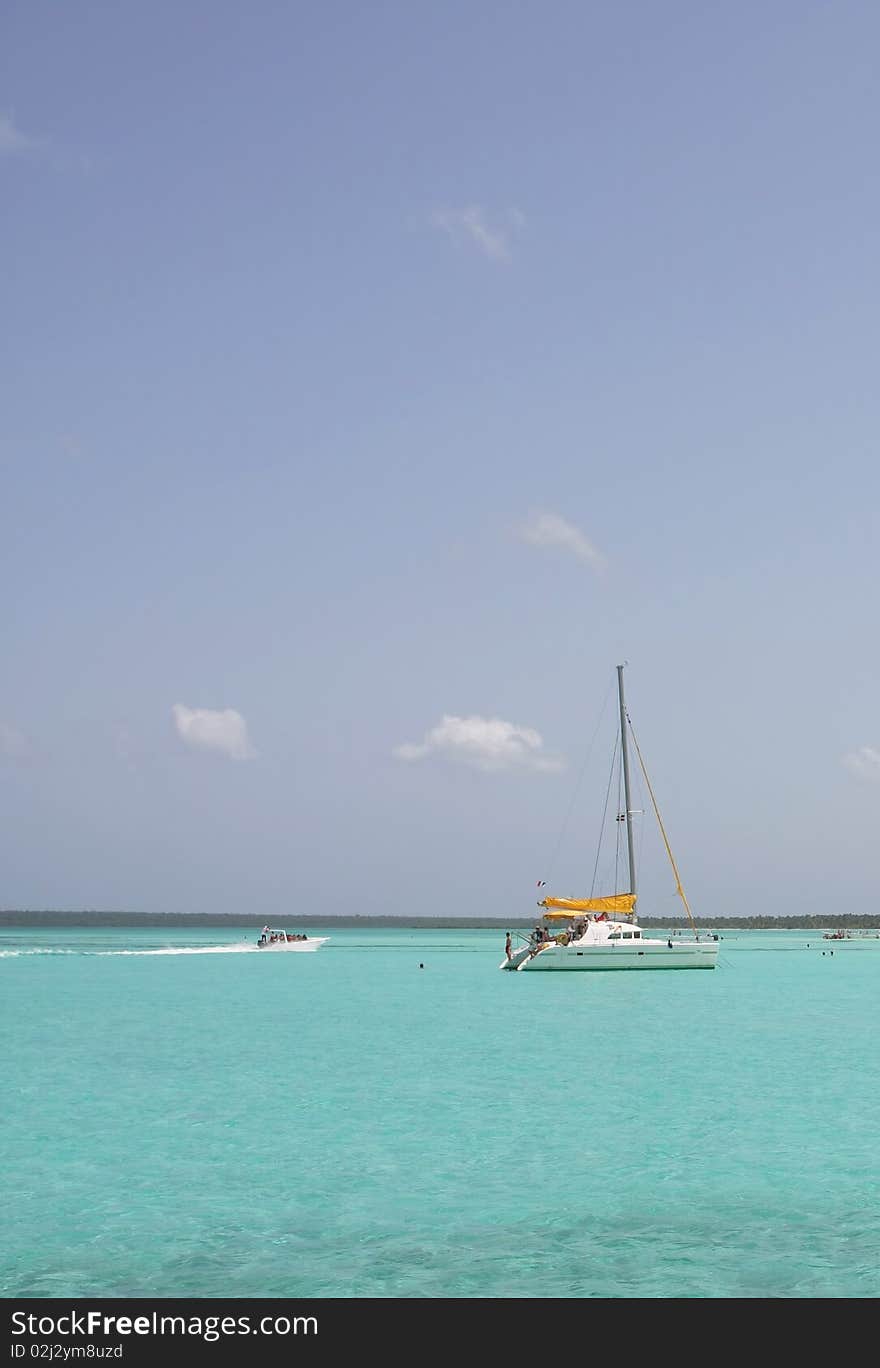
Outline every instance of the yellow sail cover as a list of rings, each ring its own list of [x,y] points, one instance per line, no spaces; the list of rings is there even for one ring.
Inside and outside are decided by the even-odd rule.
[[[628,914],[633,911],[636,899],[634,894],[617,894],[603,897],[588,899],[569,899],[548,897],[538,904],[544,908],[557,910],[547,912],[547,916],[561,917],[573,913],[586,912],[609,913],[613,912]]]

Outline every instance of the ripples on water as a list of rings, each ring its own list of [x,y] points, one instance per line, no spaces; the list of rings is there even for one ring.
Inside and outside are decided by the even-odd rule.
[[[880,1293],[875,1137],[880,1127],[880,1069],[872,1042],[880,971],[880,940],[826,943],[808,933],[726,933],[715,972],[509,976],[498,972],[504,933],[480,931],[337,931],[317,954],[256,954],[253,930],[41,930],[0,932],[3,1025],[8,1049],[3,1129],[8,1178],[0,1202],[5,1239],[0,1261],[0,1294],[7,1296],[370,1296],[867,1297]]]

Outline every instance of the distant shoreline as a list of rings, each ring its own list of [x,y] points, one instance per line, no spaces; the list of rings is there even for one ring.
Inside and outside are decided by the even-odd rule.
[[[304,927],[350,929],[392,927],[419,929],[512,929],[533,926],[537,918],[453,917],[360,916],[253,914],[167,913],[138,913],[118,911],[0,910],[0,927],[29,927],[82,928],[93,927],[162,928],[193,926],[216,927],[261,926],[267,923],[291,928]],[[880,915],[832,914],[826,917],[786,917],[694,918],[696,927],[708,929],[793,929],[816,930],[824,928],[880,929]],[[686,918],[646,918],[638,918],[639,925],[647,927],[687,928],[689,924]]]

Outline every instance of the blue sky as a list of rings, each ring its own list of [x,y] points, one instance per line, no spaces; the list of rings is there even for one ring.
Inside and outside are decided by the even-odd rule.
[[[0,680],[0,906],[184,911],[530,915],[538,878],[567,893],[590,884],[610,753],[608,689],[625,658],[630,709],[695,913],[877,911],[876,825],[880,803],[880,664],[874,608],[878,530],[877,53],[880,13],[872,3],[379,4],[55,4],[7,3],[0,25],[0,233],[3,243],[0,558],[4,586]],[[642,914],[677,913],[673,882],[649,823],[642,844]]]

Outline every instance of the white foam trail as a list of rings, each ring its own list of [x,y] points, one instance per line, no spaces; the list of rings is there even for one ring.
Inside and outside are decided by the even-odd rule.
[[[90,953],[106,956],[121,956],[192,955],[238,953],[256,953],[260,948],[255,944],[243,943],[231,945],[204,947],[167,947],[156,949],[98,951]],[[281,946],[273,953],[292,953],[313,952],[318,948],[318,944],[299,943]]]
[[[0,950],[0,958],[40,955],[75,955],[97,957],[134,957],[258,953],[259,947],[251,943],[238,943],[229,945],[197,947],[165,947],[149,949],[96,950],[55,948],[47,947]],[[300,944],[283,947],[271,953],[303,953],[314,952],[318,947],[318,943],[310,944]]]
[[[87,957],[193,955],[239,953],[251,953],[257,950],[256,945],[238,944],[227,946],[193,947],[166,947],[154,949],[124,950],[107,950],[63,949],[46,947],[6,950],[0,950],[0,958],[8,958],[26,956],[47,956],[70,955]]]
[[[225,946],[195,947],[166,947],[154,949],[130,950],[118,950],[83,952],[103,957],[118,956],[147,956],[192,955],[242,953],[256,952],[257,945],[243,944]]]
[[[72,949],[63,949],[43,947],[39,948],[4,950],[0,950],[0,958],[15,957],[30,955],[78,955],[84,952]]]

